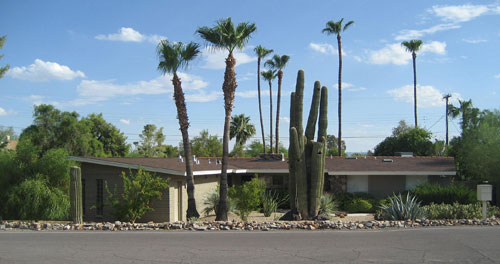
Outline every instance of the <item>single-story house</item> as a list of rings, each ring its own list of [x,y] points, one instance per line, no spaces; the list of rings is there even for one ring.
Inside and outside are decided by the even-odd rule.
[[[69,159],[80,162],[81,166],[83,195],[84,221],[109,221],[113,220],[111,208],[95,206],[104,202],[106,198],[105,182],[112,191],[116,185],[120,191],[123,187],[121,177],[121,173],[140,168],[146,171],[155,173],[168,179],[170,187],[165,191],[162,200],[154,200],[152,207],[156,210],[147,214],[139,221],[171,222],[185,219],[185,212],[187,208],[187,198],[185,172],[185,164],[183,158],[121,158],[73,157]],[[445,185],[456,172],[455,161],[450,157],[384,157],[368,156],[355,158],[333,157],[327,157],[325,161],[325,191],[334,192],[367,192],[379,198],[395,193],[410,189],[420,183],[425,182],[435,182]],[[286,159],[271,160],[256,158],[230,158],[228,168],[228,182],[229,186],[236,185],[249,180],[256,175],[264,179],[268,188],[287,188],[288,182],[288,163]],[[216,191],[221,169],[221,158],[197,158],[194,164],[195,195],[198,212],[204,208],[203,202],[209,193]]]

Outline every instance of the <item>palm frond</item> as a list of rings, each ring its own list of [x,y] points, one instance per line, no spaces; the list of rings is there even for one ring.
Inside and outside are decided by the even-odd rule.
[[[267,81],[271,81],[275,79],[277,76],[276,70],[270,70],[272,69],[266,71],[262,71],[261,73],[261,76]]]
[[[422,40],[418,40],[414,39],[409,41],[404,41],[400,44],[405,47],[405,48],[408,52],[415,53],[419,51],[423,44],[423,42]]]
[[[218,20],[215,26],[211,27],[202,27],[198,28],[196,32],[204,39],[208,42],[209,46],[213,49],[225,49],[231,52],[236,48],[241,49],[247,44],[251,34],[257,29],[254,23],[243,22],[239,24],[236,29],[229,16],[229,18],[222,19]]]
[[[157,47],[157,54],[159,59],[158,70],[165,74],[167,72],[171,73],[175,73],[179,68],[186,68],[191,60],[193,60],[200,52],[198,44],[191,42],[186,45],[181,42],[173,42],[166,40],[161,40]]]
[[[260,58],[262,58],[266,57],[266,56],[274,51],[273,49],[267,49],[260,45],[259,45],[253,49],[256,55]]]
[[[354,20],[353,22],[352,20],[350,21],[344,25],[343,30],[344,31],[353,24],[354,24]]]
[[[291,57],[287,55],[283,55],[281,56],[277,54],[275,54],[272,59],[267,60],[264,65],[265,66],[270,68],[271,69],[279,71],[285,68],[290,58]]]

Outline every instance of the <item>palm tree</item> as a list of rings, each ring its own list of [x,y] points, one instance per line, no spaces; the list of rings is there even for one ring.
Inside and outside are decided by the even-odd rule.
[[[257,69],[258,89],[258,94],[259,110],[260,118],[261,130],[263,146],[263,152],[261,153],[265,153],[266,149],[265,138],[263,121],[261,103],[261,99],[260,78],[260,71],[261,59],[265,58],[268,54],[272,53],[274,51],[271,49],[266,49],[260,45],[256,47],[255,46],[254,50],[258,58],[257,62],[258,66]]]
[[[253,136],[256,132],[255,126],[250,123],[250,117],[243,114],[239,114],[241,115],[236,115],[231,117],[230,134],[230,139],[236,138],[236,140],[233,152],[239,148],[243,147],[248,139]]]
[[[450,104],[449,109],[449,115],[453,118],[457,118],[460,114],[462,119],[461,124],[462,134],[466,132],[467,129],[477,126],[479,120],[480,110],[474,107],[471,100],[466,101],[464,100],[459,100],[459,107],[456,107]]]
[[[197,33],[208,42],[213,49],[226,50],[229,52],[228,56],[225,61],[226,65],[224,76],[224,81],[222,88],[224,95],[225,117],[223,140],[223,148],[222,165],[220,183],[220,192],[219,209],[217,213],[216,220],[221,221],[227,221],[227,183],[228,151],[228,146],[230,138],[230,120],[233,107],[235,91],[237,86],[235,69],[236,61],[233,55],[234,49],[241,49],[247,44],[251,34],[256,30],[255,24],[246,22],[240,23],[235,27],[230,18],[218,20],[215,26],[211,27],[201,27],[197,29]]]
[[[276,134],[275,150],[278,154],[279,150],[279,124],[280,108],[281,96],[281,92],[283,73],[282,69],[284,69],[290,58],[289,56],[285,55],[280,56],[276,54],[275,54],[271,60],[267,60],[264,65],[269,67],[270,68],[277,71],[278,81],[278,88],[277,103],[276,126]]]
[[[407,51],[412,53],[413,63],[414,84],[414,108],[415,128],[419,127],[418,126],[417,117],[417,87],[416,66],[416,61],[417,51],[419,51],[423,44],[422,40],[412,40],[408,41],[403,41],[400,45],[404,46]]]
[[[276,71],[269,69],[271,70],[261,72],[262,77],[266,80],[267,80],[269,84],[270,102],[270,148],[269,153],[273,153],[273,113],[272,100],[272,82],[276,77],[277,76]]]
[[[343,22],[344,18],[343,18],[336,22],[334,21],[327,21],[326,26],[321,32],[328,34],[326,35],[336,34],[337,36],[338,49],[339,61],[338,84],[338,117],[339,121],[338,138],[338,149],[341,150],[342,148],[341,144],[342,140],[342,53],[341,36],[341,32],[345,31],[345,30],[355,22],[351,20],[342,27]],[[342,151],[339,151],[338,155],[342,157]]]
[[[176,73],[179,68],[186,68],[191,60],[193,60],[200,52],[198,44],[191,42],[186,45],[181,42],[170,42],[167,40],[161,40],[157,47],[157,51],[159,59],[158,69],[164,74],[169,73],[173,74],[172,83],[174,87],[174,95],[177,111],[177,115],[183,140],[183,144],[185,159],[186,170],[187,192],[188,198],[187,219],[194,217],[198,218],[199,214],[196,207],[193,172],[191,154],[191,148],[188,131],[189,123],[186,107],[184,95],[181,85],[181,81]]]

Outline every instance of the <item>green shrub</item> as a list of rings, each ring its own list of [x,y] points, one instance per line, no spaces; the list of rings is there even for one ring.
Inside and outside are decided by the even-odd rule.
[[[359,198],[355,198],[349,202],[345,205],[345,210],[350,213],[363,213],[372,212],[373,210],[373,205],[371,201],[366,199]]]
[[[265,217],[269,217],[272,213],[276,212],[276,211],[281,204],[288,202],[288,196],[284,197],[280,196],[280,192],[279,194],[278,191],[270,189],[263,192],[262,193],[262,197],[261,197],[263,212]]]
[[[228,191],[228,196],[234,199],[236,212],[244,222],[247,220],[249,214],[253,211],[258,209],[261,202],[261,198],[262,194],[265,190],[265,185],[257,178],[253,178],[252,180],[241,185],[232,187]]]
[[[434,203],[422,207],[426,214],[428,219],[478,219],[482,218],[482,207],[481,203],[465,204],[460,204],[456,202],[452,204],[434,204]],[[499,214],[499,209],[495,206],[488,206],[488,211],[487,216],[491,217]]]
[[[318,215],[321,215],[328,216],[334,213],[337,209],[333,194],[325,193],[321,196],[320,205]]]
[[[402,198],[401,194],[389,197],[390,201],[390,205],[386,206],[387,205],[381,205],[381,215],[380,215],[383,219],[394,220],[410,220],[421,219],[425,218],[425,211],[420,207],[420,203],[415,196],[413,196],[408,193],[406,197]]]
[[[349,211],[346,207],[351,206],[353,200],[356,199],[360,199],[365,200],[372,204],[372,205],[376,204],[376,200],[374,196],[367,193],[362,192],[358,192],[354,193],[342,192],[344,193],[338,193],[334,194],[334,199],[338,206],[340,210]]]
[[[105,203],[109,205],[113,208],[113,213],[115,218],[122,221],[127,220],[133,223],[140,218],[146,213],[155,209],[149,207],[154,199],[161,199],[163,191],[169,187],[166,180],[159,176],[145,172],[140,168],[135,172],[131,170],[128,175],[124,172],[122,172],[123,185],[123,193],[118,193],[116,184],[113,194],[110,192],[107,183],[105,185],[108,196]]]
[[[38,179],[29,179],[24,181],[18,185],[13,187],[8,196],[7,205],[9,209],[11,218],[12,217],[23,220],[68,220],[70,204],[68,195],[57,188],[53,188],[49,187],[44,179],[36,178]]]
[[[417,186],[412,190],[410,191],[412,195],[417,196],[423,205],[428,205],[432,203],[439,204],[443,203],[446,204],[452,204],[456,202],[460,204],[471,204],[477,202],[475,189],[473,190],[461,184],[444,186],[444,188],[438,184],[425,183]]]
[[[205,207],[202,212],[203,213],[207,216],[214,212],[214,214],[217,214],[219,202],[220,187],[218,185],[215,191],[212,192],[207,195],[203,203]],[[228,211],[232,212],[233,210],[234,212],[234,203],[230,196],[227,199],[227,203]]]

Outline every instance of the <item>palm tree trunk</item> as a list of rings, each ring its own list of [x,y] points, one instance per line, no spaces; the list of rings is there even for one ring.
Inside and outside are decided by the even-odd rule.
[[[279,153],[279,126],[280,108],[281,94],[281,90],[283,73],[281,70],[278,73],[278,86],[277,105],[276,124],[276,133],[275,152],[278,153]]]
[[[220,181],[220,191],[219,208],[216,217],[216,221],[227,221],[227,215],[228,211],[227,204],[227,193],[228,189],[227,180],[228,154],[229,156],[228,148],[230,137],[230,124],[235,92],[237,86],[235,68],[236,61],[231,51],[226,60],[226,66],[223,86],[225,113],[225,119],[223,137],[223,144],[222,165]]]
[[[198,218],[200,216],[196,208],[194,179],[193,175],[191,153],[191,148],[188,131],[189,124],[184,95],[181,85],[181,82],[176,73],[174,72],[173,80],[172,80],[174,88],[174,97],[176,105],[178,118],[183,141],[186,169],[187,192],[188,198],[188,206],[186,214],[186,219],[194,217]]]
[[[414,82],[414,112],[415,124],[415,128],[419,127],[418,126],[417,117],[417,86],[416,67],[416,54],[414,51],[412,54],[413,60],[413,64]]]
[[[272,91],[272,82],[273,81],[269,80],[270,102],[270,148],[269,153],[273,153],[273,116]]]
[[[339,122],[338,131],[338,156],[342,156],[342,54],[341,41],[341,37],[339,33],[337,36],[338,45],[339,61],[338,86],[338,118]]]
[[[260,119],[261,129],[263,148],[263,152],[261,153],[265,153],[266,151],[266,146],[264,130],[263,118],[262,114],[261,97],[260,76],[260,67],[261,59],[262,58],[258,57],[258,67],[257,71],[258,85],[258,95],[259,109]]]

